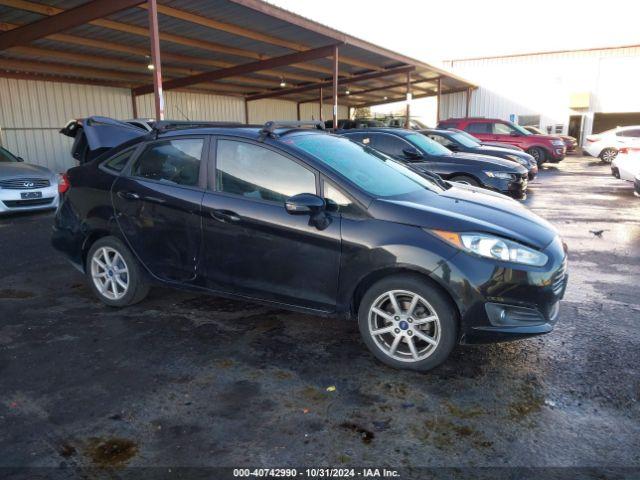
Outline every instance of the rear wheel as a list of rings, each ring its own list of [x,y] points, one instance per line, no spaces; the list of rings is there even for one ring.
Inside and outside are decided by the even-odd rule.
[[[546,162],[547,160],[547,155],[544,149],[537,147],[533,147],[529,149],[526,152],[534,158],[539,166]]]
[[[87,257],[85,270],[88,282],[95,295],[104,303],[110,306],[121,307],[137,303],[144,299],[149,291],[149,287],[143,278],[136,260],[126,246],[118,239],[114,237],[105,237],[96,241],[89,250]]]
[[[450,178],[449,181],[478,187],[481,186],[479,182],[474,178],[469,176],[463,175],[457,175],[455,176]]]
[[[603,163],[610,163],[616,158],[617,154],[618,153],[616,149],[610,148],[606,148],[600,153],[599,157]]]
[[[449,355],[457,342],[457,319],[456,312],[450,301],[445,295],[418,276],[408,274],[389,277],[374,284],[365,294],[360,304],[358,315],[359,328],[363,339],[370,351],[382,362],[396,368],[424,371],[430,370],[443,362]]]

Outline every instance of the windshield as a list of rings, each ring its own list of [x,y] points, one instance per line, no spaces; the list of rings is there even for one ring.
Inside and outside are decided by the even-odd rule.
[[[374,149],[344,138],[328,135],[306,134],[288,138],[284,141],[313,156],[327,165],[366,192],[376,197],[389,197],[402,195],[426,189],[439,192],[444,190],[433,181],[424,178],[411,170]]]
[[[453,153],[448,149],[439,143],[429,138],[422,134],[416,133],[414,134],[410,134],[403,137],[424,152],[430,155],[441,156],[448,156]]]
[[[479,147],[480,143],[473,137],[469,135],[465,135],[458,133],[451,134],[451,138],[460,143],[466,147]]]
[[[16,157],[8,151],[2,148],[0,148],[0,162],[16,162],[18,161]]]

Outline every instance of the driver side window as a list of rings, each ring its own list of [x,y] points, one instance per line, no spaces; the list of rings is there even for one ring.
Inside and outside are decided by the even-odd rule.
[[[204,143],[204,139],[179,139],[154,143],[145,150],[136,161],[132,169],[132,175],[138,177],[161,182],[187,186],[198,186],[200,163]]]

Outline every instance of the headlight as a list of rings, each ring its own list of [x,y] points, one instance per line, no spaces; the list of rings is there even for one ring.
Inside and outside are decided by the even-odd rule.
[[[565,145],[564,141],[560,140],[551,140],[551,144],[555,146],[563,146]]]
[[[485,175],[492,178],[504,179],[509,180],[514,180],[516,176],[512,174],[507,172],[495,171],[484,171]]]
[[[534,266],[542,266],[547,263],[548,257],[543,253],[520,244],[516,242],[492,235],[480,233],[461,233],[436,230],[430,231],[457,248],[479,256],[492,259]]]

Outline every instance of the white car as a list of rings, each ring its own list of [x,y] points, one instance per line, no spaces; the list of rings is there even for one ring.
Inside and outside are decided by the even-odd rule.
[[[611,168],[612,175],[620,179],[630,182],[634,182],[636,176],[640,174],[640,148],[636,149],[625,147],[620,149],[616,158],[612,161]]]
[[[626,126],[624,127],[619,127],[596,134],[587,136],[583,151],[594,157],[598,157],[604,162],[611,163],[616,156],[620,148],[627,147],[631,147],[640,148],[640,126]]]
[[[58,207],[59,200],[58,185],[58,175],[41,166],[24,163],[22,159],[0,146],[0,215],[8,212],[53,209]]]

